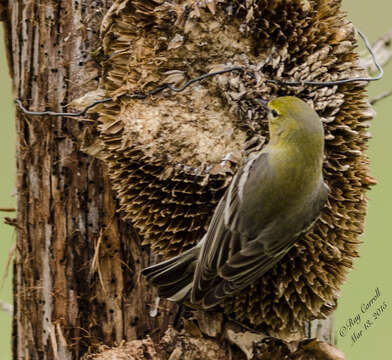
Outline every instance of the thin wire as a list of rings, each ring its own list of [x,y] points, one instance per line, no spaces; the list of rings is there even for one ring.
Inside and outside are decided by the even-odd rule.
[[[209,73],[204,74],[185,83],[182,87],[178,88],[174,87],[171,83],[166,83],[161,85],[157,88],[150,91],[146,94],[142,93],[136,94],[126,94],[124,95],[130,98],[144,99],[149,96],[154,95],[166,89],[169,89],[175,92],[182,92],[192,84],[217,75],[223,74],[228,72],[239,71],[244,71],[244,68],[239,66],[235,66],[237,67],[232,67],[221,70],[215,72]]]
[[[140,99],[142,100],[148,97],[159,93],[166,89],[169,89],[175,92],[181,92],[194,83],[217,75],[229,72],[236,71],[245,71],[242,67],[237,66],[210,73],[204,74],[185,83],[182,87],[178,88],[174,87],[172,84],[168,83],[163,84],[152,90],[146,93],[125,94],[123,95],[127,97],[133,99]],[[88,110],[100,104],[112,101],[114,100],[111,98],[105,98],[96,101],[92,103],[87,106],[82,110],[78,112],[68,113],[64,112],[44,111],[31,111],[25,108],[22,103],[23,102],[19,99],[14,100],[18,106],[25,114],[33,116],[54,116],[75,117],[84,116]]]
[[[16,99],[15,101],[18,106],[24,113],[28,115],[49,116],[62,116],[73,117],[84,116],[88,110],[96,106],[96,105],[112,101],[112,98],[106,98],[94,102],[85,107],[84,109],[78,112],[68,113],[63,112],[43,111],[42,112],[36,111],[31,111],[25,108],[22,103],[20,99]]]
[[[217,71],[213,73],[208,73],[196,78],[189,81],[184,85],[182,87],[178,88],[173,87],[171,84],[167,84],[167,87],[171,90],[175,92],[181,92],[187,88],[189,86],[194,83],[213,76],[229,72],[236,71],[245,71],[243,67],[237,66],[238,67],[227,68],[229,69],[224,69],[220,71]]]
[[[359,81],[363,81],[367,82],[380,80],[384,76],[384,71],[382,67],[379,63],[373,50],[367,38],[361,31],[357,29],[358,33],[364,42],[367,49],[368,50],[379,73],[376,77],[363,77],[351,78],[328,82],[306,81],[290,81],[271,79],[263,80],[267,83],[271,83],[288,86],[302,86],[306,85],[323,87],[324,86],[331,86],[344,84]],[[177,93],[182,92],[191,85],[195,83],[211,77],[229,72],[238,71],[244,72],[246,71],[243,67],[235,66],[218,71],[204,74],[187,82],[181,87],[178,88],[169,83],[165,83],[146,93],[123,94],[125,95],[122,95],[132,99],[145,99],[150,96],[155,95],[167,89]],[[35,116],[58,116],[75,117],[84,116],[87,112],[89,110],[97,105],[115,100],[111,98],[103,98],[105,99],[98,100],[90,104],[80,111],[72,113],[48,111],[31,111],[25,108],[20,99],[16,99],[15,101],[18,106],[25,114]],[[249,74],[255,78],[254,74],[250,73]]]

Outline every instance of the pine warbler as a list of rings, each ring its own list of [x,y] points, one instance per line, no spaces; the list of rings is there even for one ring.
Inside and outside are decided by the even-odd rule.
[[[324,149],[324,134],[321,120],[313,108],[298,98],[287,96],[274,99],[267,103],[270,139],[268,144],[258,153],[248,158],[235,175],[230,185],[215,210],[206,234],[196,246],[173,258],[144,269],[143,273],[151,284],[157,287],[159,296],[175,301],[186,300],[205,309],[213,307],[225,299],[234,295],[260,278],[287,253],[301,234],[307,231],[318,218],[327,200],[328,188],[323,179],[322,168]]]

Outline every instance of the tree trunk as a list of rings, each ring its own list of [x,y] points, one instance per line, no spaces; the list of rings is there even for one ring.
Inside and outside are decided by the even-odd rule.
[[[117,207],[108,178],[100,161],[80,152],[80,135],[90,123],[81,118],[38,116],[27,116],[18,110],[16,118],[17,140],[17,248],[14,267],[14,296],[13,351],[15,359],[79,359],[85,354],[95,352],[100,345],[115,346],[126,340],[145,339],[148,334],[157,340],[176,319],[179,311],[178,305],[160,300],[160,316],[150,317],[150,305],[154,304],[155,294],[140,276],[141,268],[156,261],[149,252],[141,247],[139,237],[129,224],[122,221],[116,211]],[[96,89],[98,84],[98,70],[89,56],[99,45],[99,27],[103,16],[111,4],[110,0],[13,0],[6,4],[6,40],[15,98],[19,98],[29,110],[41,111],[48,110],[63,111],[65,105],[89,91]],[[324,339],[331,341],[332,330],[328,323],[325,327],[327,335]],[[313,336],[321,330],[313,329],[307,334]],[[230,345],[222,344],[221,348],[226,353]],[[173,344],[167,355],[177,346]]]
[[[18,111],[16,120],[17,136],[17,190],[18,224],[17,247],[14,270],[14,295],[15,315],[13,325],[13,345],[14,357],[20,359],[77,359],[98,344],[113,345],[127,339],[135,339],[154,329],[165,328],[175,316],[174,305],[167,303],[163,317],[152,318],[147,315],[151,292],[140,279],[140,271],[150,255],[140,249],[138,237],[129,225],[121,221],[116,213],[116,205],[110,185],[99,161],[79,151],[79,135],[88,124],[81,119],[46,117],[28,117]],[[9,3],[6,37],[15,97],[21,99],[25,105],[34,110],[61,110],[66,103],[97,86],[97,72],[89,55],[97,47],[100,22],[110,2],[89,0],[81,1],[35,0],[31,1],[17,0]]]

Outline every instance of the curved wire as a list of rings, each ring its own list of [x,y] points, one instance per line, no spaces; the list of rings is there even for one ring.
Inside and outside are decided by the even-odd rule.
[[[318,87],[339,85],[359,81],[363,81],[368,82],[380,80],[384,76],[384,71],[382,67],[379,63],[373,50],[367,38],[361,31],[357,29],[358,33],[364,42],[367,49],[371,55],[373,61],[379,73],[376,77],[364,77],[350,78],[333,81],[322,82],[312,81],[289,81],[273,79],[269,79],[263,80],[267,83],[271,83],[288,86],[302,86],[306,85]],[[237,71],[246,72],[245,68],[239,66],[235,66],[214,72],[204,74],[188,81],[182,86],[178,88],[169,83],[165,83],[146,93],[123,94],[125,95],[122,95],[132,99],[145,99],[150,96],[155,95],[167,89],[177,93],[182,92],[191,85],[195,83],[211,77],[229,72]],[[82,110],[78,112],[69,113],[65,112],[43,111],[31,111],[25,108],[20,99],[16,99],[15,101],[18,106],[25,114],[35,116],[57,116],[76,117],[85,115],[87,111],[99,104],[114,101],[112,98],[104,98],[91,103]]]
[[[41,116],[59,116],[76,117],[85,115],[88,110],[96,106],[96,105],[112,101],[112,98],[107,98],[99,100],[98,100],[92,103],[87,106],[82,110],[78,112],[68,113],[64,112],[44,111],[31,111],[25,108],[22,103],[20,99],[16,99],[15,102],[22,111],[26,114],[36,116],[34,115]]]

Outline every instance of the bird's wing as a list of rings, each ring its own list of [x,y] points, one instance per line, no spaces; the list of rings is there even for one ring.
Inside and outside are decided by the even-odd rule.
[[[237,173],[234,177],[226,193],[217,206],[206,234],[205,238],[195,273],[194,282],[192,290],[192,301],[197,302],[201,300],[218,275],[220,269],[228,260],[232,258],[245,247],[248,240],[245,234],[236,231],[241,197],[240,189],[243,181],[246,181],[246,177],[250,170],[255,160],[261,161],[260,168],[267,169],[268,161],[268,153],[263,153],[256,158],[247,162]]]
[[[218,275],[220,279],[213,287],[209,287],[203,297],[203,305],[207,308],[215,306],[225,298],[232,295],[240,290],[253,283],[279,261],[291,249],[298,237],[307,232],[318,218],[327,200],[329,189],[326,184],[322,182],[315,198],[309,205],[306,218],[302,218],[297,226],[292,226],[292,232],[286,226],[282,232],[278,224],[269,224],[267,228],[263,230],[258,238],[247,242],[246,246],[228,259],[218,270]],[[287,222],[293,224],[288,217]]]
[[[263,244],[256,240],[249,242],[244,249],[235,254],[224,264],[218,269],[218,275],[219,281],[215,278],[212,286],[206,286],[202,294],[202,299],[203,307],[208,308],[215,306],[225,298],[239,292],[240,290],[253,283],[265,273],[282,258],[293,245],[297,237],[286,237],[281,243],[282,245],[276,253],[266,252]]]
[[[207,308],[214,306],[220,302],[226,297],[230,296],[254,282],[280,260],[290,249],[301,234],[317,219],[326,200],[327,192],[319,191],[323,198],[310,204],[306,217],[292,216],[290,210],[285,216],[277,218],[271,217],[263,223],[263,219],[260,220],[260,232],[256,238],[250,238],[246,235],[245,230],[240,228],[238,216],[240,212],[242,197],[240,190],[243,182],[253,163],[248,161],[238,172],[216,209],[210,225],[207,232],[196,269],[191,297],[193,302],[202,301],[203,306]],[[262,154],[256,160],[261,162],[256,165],[261,169],[268,170],[268,152]],[[264,179],[267,175],[261,171],[259,180],[262,185]],[[323,190],[325,184],[321,184]],[[260,199],[262,205],[264,199]]]

